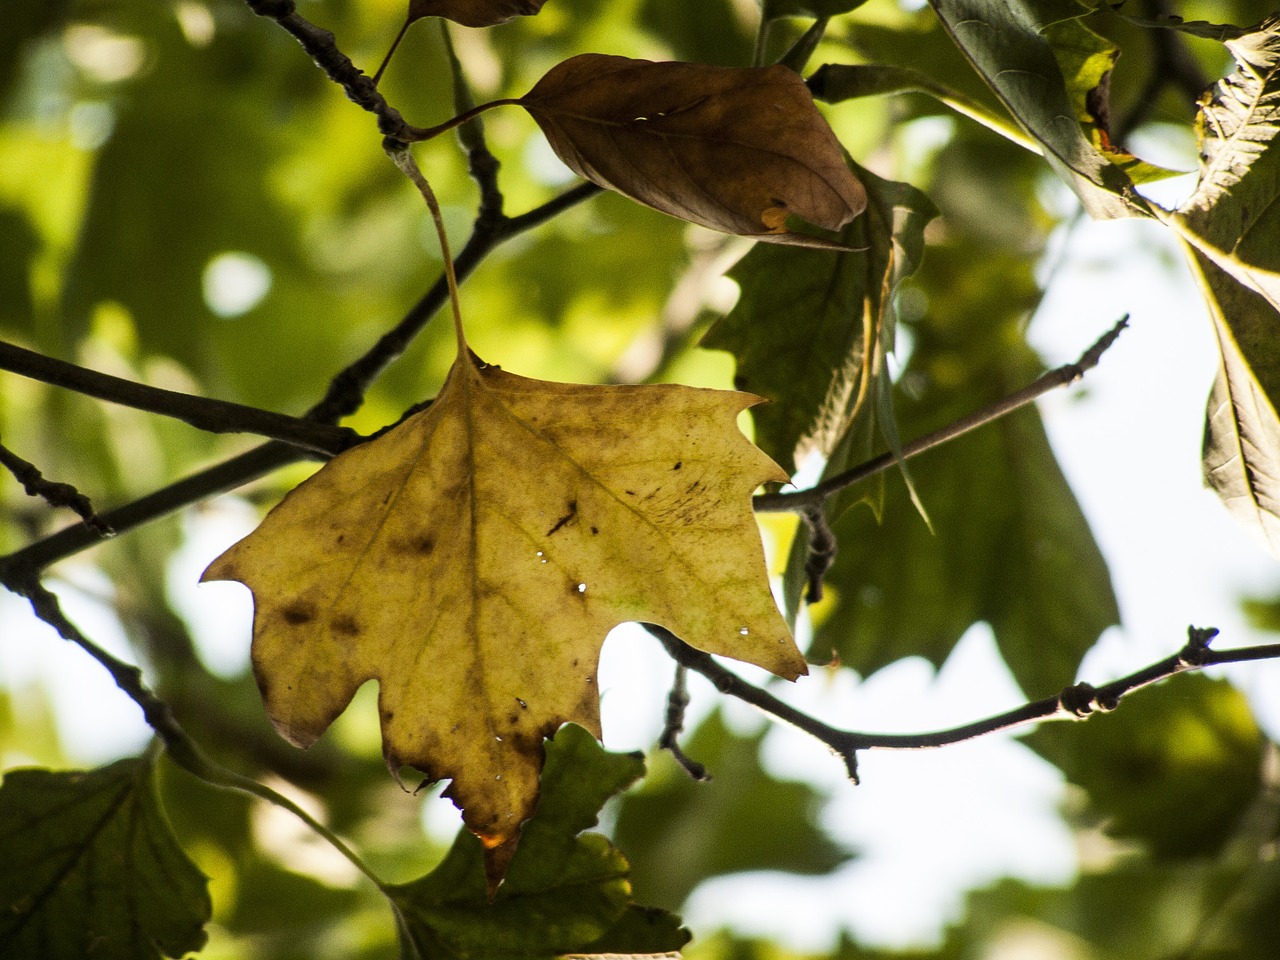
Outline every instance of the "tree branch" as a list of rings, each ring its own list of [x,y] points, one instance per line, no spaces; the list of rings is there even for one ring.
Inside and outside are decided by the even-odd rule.
[[[39,469],[0,443],[0,464],[7,469],[22,486],[29,496],[39,497],[52,507],[67,507],[81,517],[85,526],[99,537],[104,538],[112,535],[113,530],[98,517],[89,499],[71,484],[52,481],[45,478]]]
[[[306,454],[294,446],[274,441],[259,446],[235,457],[176,482],[100,516],[101,521],[119,534],[143,525],[169,513],[254,480],[285,465],[306,459]],[[99,535],[83,524],[76,524],[34,542],[0,559],[0,584],[7,584],[36,575],[47,566],[101,542]]]
[[[202,781],[216,787],[250,794],[289,811],[320,835],[381,890],[385,890],[385,883],[344,841],[291,800],[267,786],[212,761],[178,723],[168,705],[147,687],[138,668],[115,657],[88,639],[65,615],[56,596],[34,578],[4,583],[14,592],[27,598],[37,616],[52,627],[66,640],[76,644],[104,667],[120,689],[139,705],[146,721],[163,744],[168,755],[176,764]]]
[[[883,454],[806,490],[757,495],[752,499],[755,512],[793,512],[806,513],[822,507],[831,495],[896,465],[900,460],[907,460],[1014,412],[1052,390],[1076,382],[1098,363],[1102,356],[1128,325],[1129,315],[1125,315],[1075,362],[1051,370],[1026,387],[1009,395],[981,410],[957,420],[938,430],[903,445],[900,458],[891,452]]]
[[[687,756],[679,744],[679,736],[683,729],[686,710],[690,702],[687,686],[687,668],[682,664],[677,663],[674,679],[668,695],[667,706],[664,728],[658,741],[659,748],[666,749],[693,780],[703,782],[711,780],[704,765]]]
[[[304,449],[332,456],[360,441],[360,436],[350,429],[302,419],[249,406],[157,388],[91,370],[4,342],[0,340],[0,369],[107,401],[180,420],[202,430],[215,433],[251,433],[285,442]]]
[[[851,780],[858,783],[857,754],[865,750],[916,750],[942,747],[1031,723],[1086,718],[1093,713],[1113,711],[1125,695],[1183,672],[1212,665],[1280,658],[1280,643],[1222,651],[1210,650],[1209,643],[1219,632],[1214,628],[1188,627],[1188,641],[1178,653],[1097,688],[1084,682],[1065,689],[1060,693],[971,723],[939,731],[903,734],[868,733],[835,728],[783,702],[769,692],[742,679],[706,653],[690,646],[664,628],[651,624],[644,624],[678,664],[704,675],[720,692],[733,696],[797,727],[827,745],[843,760]]]

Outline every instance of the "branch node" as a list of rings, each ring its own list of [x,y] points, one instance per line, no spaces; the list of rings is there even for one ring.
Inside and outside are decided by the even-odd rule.
[[[1185,667],[1200,667],[1206,664],[1210,650],[1210,643],[1220,632],[1217,628],[1211,627],[1200,628],[1190,624],[1188,628],[1188,642],[1179,653],[1178,658],[1179,665]]]
[[[805,570],[808,580],[806,603],[815,604],[822,599],[824,577],[834,562],[838,548],[838,542],[829,524],[823,507],[819,505],[805,509],[799,514],[809,530],[809,542]]]
[[[1106,712],[1114,708],[1116,704],[1115,699],[1100,697],[1098,689],[1086,682],[1081,682],[1065,689],[1058,697],[1061,707],[1076,717],[1083,719],[1095,712]]]
[[[29,496],[41,498],[52,507],[66,507],[75,512],[89,529],[102,538],[108,538],[114,534],[113,530],[96,512],[89,498],[71,484],[48,480],[35,465],[27,461],[0,444],[0,462],[18,481]]]

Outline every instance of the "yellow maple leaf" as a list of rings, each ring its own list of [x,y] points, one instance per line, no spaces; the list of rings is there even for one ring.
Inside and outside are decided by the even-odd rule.
[[[384,436],[340,455],[285,498],[253,533],[213,562],[203,579],[242,581],[255,597],[253,664],[267,710],[282,735],[299,746],[312,744],[344,709],[361,683],[377,678],[384,753],[393,771],[411,765],[433,780],[452,779],[447,795],[462,809],[465,822],[489,847],[491,877],[500,877],[536,800],[545,738],[570,721],[600,737],[596,676],[600,646],[611,627],[628,620],[658,623],[704,651],[749,661],[791,680],[807,669],[771,596],[749,496],[760,483],[786,476],[736,429],[736,415],[759,399],[747,394],[673,386],[588,386],[530,380],[478,362],[459,333],[460,353],[435,403]]]

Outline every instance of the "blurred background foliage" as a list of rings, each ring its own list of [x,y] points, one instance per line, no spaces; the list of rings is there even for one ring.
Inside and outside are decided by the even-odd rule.
[[[283,32],[236,0],[18,0],[7,5],[0,38],[0,337],[52,355],[146,383],[300,414],[433,283],[441,268],[438,246],[414,189],[388,164],[372,119],[346,101]],[[1065,772],[1077,793],[1067,815],[1087,855],[1077,884],[1055,890],[1005,880],[974,894],[940,946],[895,954],[843,941],[834,957],[1271,958],[1280,939],[1280,876],[1275,863],[1277,763],[1240,697],[1226,682],[1187,676],[1103,721],[1033,733],[1026,742]],[[1014,677],[1030,696],[1068,684],[1083,653],[1118,615],[1106,567],[1031,408],[919,460],[912,471],[940,537],[929,534],[896,476],[837,523],[842,549],[814,621],[811,658],[868,674],[909,655],[941,663],[973,622],[988,621]],[[902,437],[917,436],[1032,380],[1044,368],[1023,334],[1042,293],[1049,236],[1076,212],[1038,159],[918,92],[845,102],[826,111],[846,148],[870,170],[920,187],[940,209],[920,272],[901,291],[896,410]],[[665,380],[729,387],[735,370],[727,352],[698,350],[700,336],[733,306],[738,291],[723,275],[749,245],[682,224],[615,196],[598,196],[492,252],[462,291],[470,339],[481,357],[528,376],[585,382]],[[192,526],[172,517],[65,562],[54,573],[97,594],[119,618],[134,659],[194,737],[222,762],[303,796],[392,882],[408,882],[443,856],[447,841],[423,829],[417,799],[387,778],[376,733],[354,710],[311,752],[294,751],[270,729],[245,666],[214,669],[171,597],[166,578]],[[650,775],[606,817],[633,866],[638,899],[675,910],[705,878],[756,869],[821,876],[852,857],[819,826],[820,793],[773,777],[758,761],[762,736],[738,734],[713,712],[686,745],[717,777],[711,785],[692,784],[663,754],[650,757]],[[212,791],[162,764],[164,805],[185,848],[211,877],[215,916],[207,957],[385,957],[395,952],[384,904],[320,843],[246,800]],[[759,11],[751,0],[551,0],[538,17],[452,35],[478,99],[521,95],[553,64],[583,51],[738,65],[750,62]],[[109,507],[132,499],[250,445],[6,375],[0,378],[0,434],[10,448]],[[998,113],[997,102],[924,8],[873,0],[834,20],[810,63],[867,61],[914,67]],[[1109,88],[1117,131],[1156,137],[1188,128],[1196,111],[1187,90],[1150,84],[1161,65],[1146,31],[1112,16],[1089,21],[1123,50]],[[520,110],[497,110],[484,118],[510,214],[532,209],[572,182]],[[436,22],[413,27],[381,83],[387,98],[418,125],[448,119],[450,79]],[[377,384],[350,425],[371,431],[435,392],[452,358],[452,332],[436,321]],[[0,753],[5,765],[77,763],[44,690],[12,685],[0,694]],[[299,12],[335,33],[341,50],[372,72],[404,18],[403,0],[302,0]],[[464,239],[478,201],[460,152],[449,136],[419,148],[456,245]],[[0,555],[65,524],[0,473]],[[797,954],[723,930],[689,948],[694,960],[783,960]],[[1266,0],[1180,4],[1180,14],[1250,25],[1272,11]],[[1220,44],[1188,39],[1181,47],[1208,84],[1230,65]],[[263,508],[306,473],[296,466],[243,491]],[[778,56],[810,23],[804,18],[777,21],[767,49]],[[1276,628],[1275,604],[1254,603],[1258,622]]]

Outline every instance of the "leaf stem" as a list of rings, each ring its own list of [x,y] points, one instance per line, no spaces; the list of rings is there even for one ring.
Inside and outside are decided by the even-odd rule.
[[[1128,325],[1129,318],[1126,314],[1076,361],[1051,370],[1026,387],[1004,397],[987,407],[961,418],[939,429],[902,446],[900,454],[885,453],[828,479],[813,487],[805,490],[756,495],[753,499],[753,508],[758,512],[807,512],[822,506],[828,498],[839,491],[888,469],[901,461],[910,459],[1014,412],[1052,390],[1076,382],[1097,364],[1104,353]]]
[[[413,158],[409,144],[388,137],[384,141],[384,149],[395,164],[416,187],[429,208],[440,244],[459,356],[464,355],[467,347],[460,307],[457,277],[440,206],[434,192]]]
[[[379,84],[380,80],[386,69],[393,55],[406,34],[409,27],[414,20],[407,18],[400,28],[378,68],[372,78],[372,82],[375,87]]]
[[[429,140],[472,121],[481,114],[496,107],[506,105],[520,105],[523,101],[518,98],[503,98],[484,103],[473,107],[436,126],[423,128],[406,124],[405,130],[395,139],[402,139],[406,142],[421,142]]]

